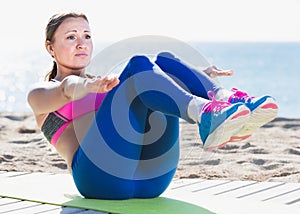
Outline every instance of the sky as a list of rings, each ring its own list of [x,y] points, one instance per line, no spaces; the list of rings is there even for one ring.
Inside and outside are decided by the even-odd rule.
[[[0,24],[1,30],[0,37],[2,50],[13,50],[39,47],[43,47],[44,43],[44,30],[49,18],[54,14],[60,12],[73,11],[85,13],[89,19],[93,35],[94,42],[116,42],[131,37],[145,35],[158,35],[171,37],[185,41],[249,41],[253,42],[262,41],[281,41],[300,42],[300,1],[296,0],[251,0],[247,1],[237,0],[146,0],[53,0],[46,1],[40,0],[10,0],[2,4],[0,10]]]

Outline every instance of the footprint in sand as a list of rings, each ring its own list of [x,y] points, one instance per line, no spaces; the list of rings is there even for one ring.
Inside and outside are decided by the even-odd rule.
[[[0,125],[0,131],[4,129],[6,127],[4,125]]]
[[[282,165],[278,164],[271,164],[267,166],[262,167],[264,168],[262,169],[268,170],[272,170],[277,169]]]
[[[235,163],[240,164],[248,163],[248,161],[238,161]]]
[[[256,147],[252,145],[248,142],[239,148],[244,149],[246,149],[252,147]]]
[[[208,165],[219,165],[221,161],[220,159],[217,159],[213,160],[209,160],[204,162],[203,164]]]
[[[248,150],[249,153],[254,154],[266,154],[270,153],[265,150],[266,149],[260,148],[254,148],[252,147],[256,147],[256,146],[249,144],[251,143],[247,143],[245,144],[239,148],[244,149],[252,148]]]
[[[52,164],[52,166],[57,167],[61,169],[67,169],[67,164],[63,163],[54,163],[56,164]]]
[[[300,151],[295,149],[288,149],[284,151],[286,152],[285,153],[296,155],[300,155]]]
[[[19,127],[18,133],[23,134],[32,134],[37,132],[37,130],[35,129],[31,129],[23,127],[21,127],[20,129]]]
[[[291,129],[295,130],[300,129],[300,125],[298,124],[286,124],[283,126],[282,127],[286,129]]]
[[[24,140],[16,140],[12,141],[9,141],[9,143],[18,144],[26,144],[30,143],[30,141]]]
[[[3,154],[5,155],[0,156],[0,163],[3,162],[9,162],[14,158],[16,157],[12,155],[7,155]]]
[[[220,150],[233,150],[241,148],[240,147],[236,145],[230,144],[228,144],[224,147],[220,148]]]
[[[268,154],[270,153],[265,150],[266,149],[259,148],[255,148],[257,149],[253,149],[249,150],[249,153],[256,154]]]
[[[25,115],[19,116],[10,115],[6,115],[8,116],[5,116],[5,118],[15,121],[22,121],[28,118],[30,116]]]
[[[267,160],[261,159],[254,159],[250,162],[256,165],[260,166],[265,170],[273,170],[278,168],[282,165],[275,163],[274,165],[273,163],[268,165],[265,165],[269,162]]]
[[[266,162],[266,160],[260,159],[254,159],[250,162],[256,165],[264,165]]]

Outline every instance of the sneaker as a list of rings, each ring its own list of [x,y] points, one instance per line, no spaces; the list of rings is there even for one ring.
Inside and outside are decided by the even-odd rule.
[[[250,137],[254,131],[276,118],[278,111],[278,107],[273,97],[267,95],[256,98],[252,96],[248,96],[248,94],[237,89],[233,87],[232,91],[235,93],[229,97],[228,102],[233,104],[238,103],[243,103],[251,110],[251,114],[250,118],[242,129],[235,135],[231,137],[230,142],[236,142],[241,141]]]
[[[232,136],[239,132],[244,125],[248,120],[250,116],[250,110],[242,103],[232,104],[228,102],[215,100],[215,95],[213,91],[209,91],[208,95],[211,101],[203,106],[200,116],[200,120],[199,129],[201,139],[203,143],[203,149],[206,151],[210,151],[219,148],[224,147],[228,143]]]

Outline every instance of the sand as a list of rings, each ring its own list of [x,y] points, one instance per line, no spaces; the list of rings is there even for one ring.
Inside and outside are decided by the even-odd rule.
[[[179,165],[175,177],[180,178],[193,178],[216,179],[268,181],[300,182],[300,119],[291,119],[279,117],[258,130],[249,138],[242,142],[232,143],[221,149],[210,152],[204,152],[201,147],[201,142],[198,136],[197,126],[181,121],[181,152]],[[26,113],[11,112],[9,113],[0,113],[0,171],[44,172],[57,173],[68,173],[67,166],[65,162],[55,150],[45,139],[37,127],[34,117],[30,112]]]

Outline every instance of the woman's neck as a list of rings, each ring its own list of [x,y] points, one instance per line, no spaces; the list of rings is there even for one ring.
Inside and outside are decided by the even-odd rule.
[[[58,70],[56,77],[53,79],[60,81],[61,81],[66,77],[72,75],[74,75],[82,77],[86,77],[86,75],[84,71],[85,70],[78,71],[80,70],[76,71],[78,70],[71,70],[66,72],[62,72]]]

